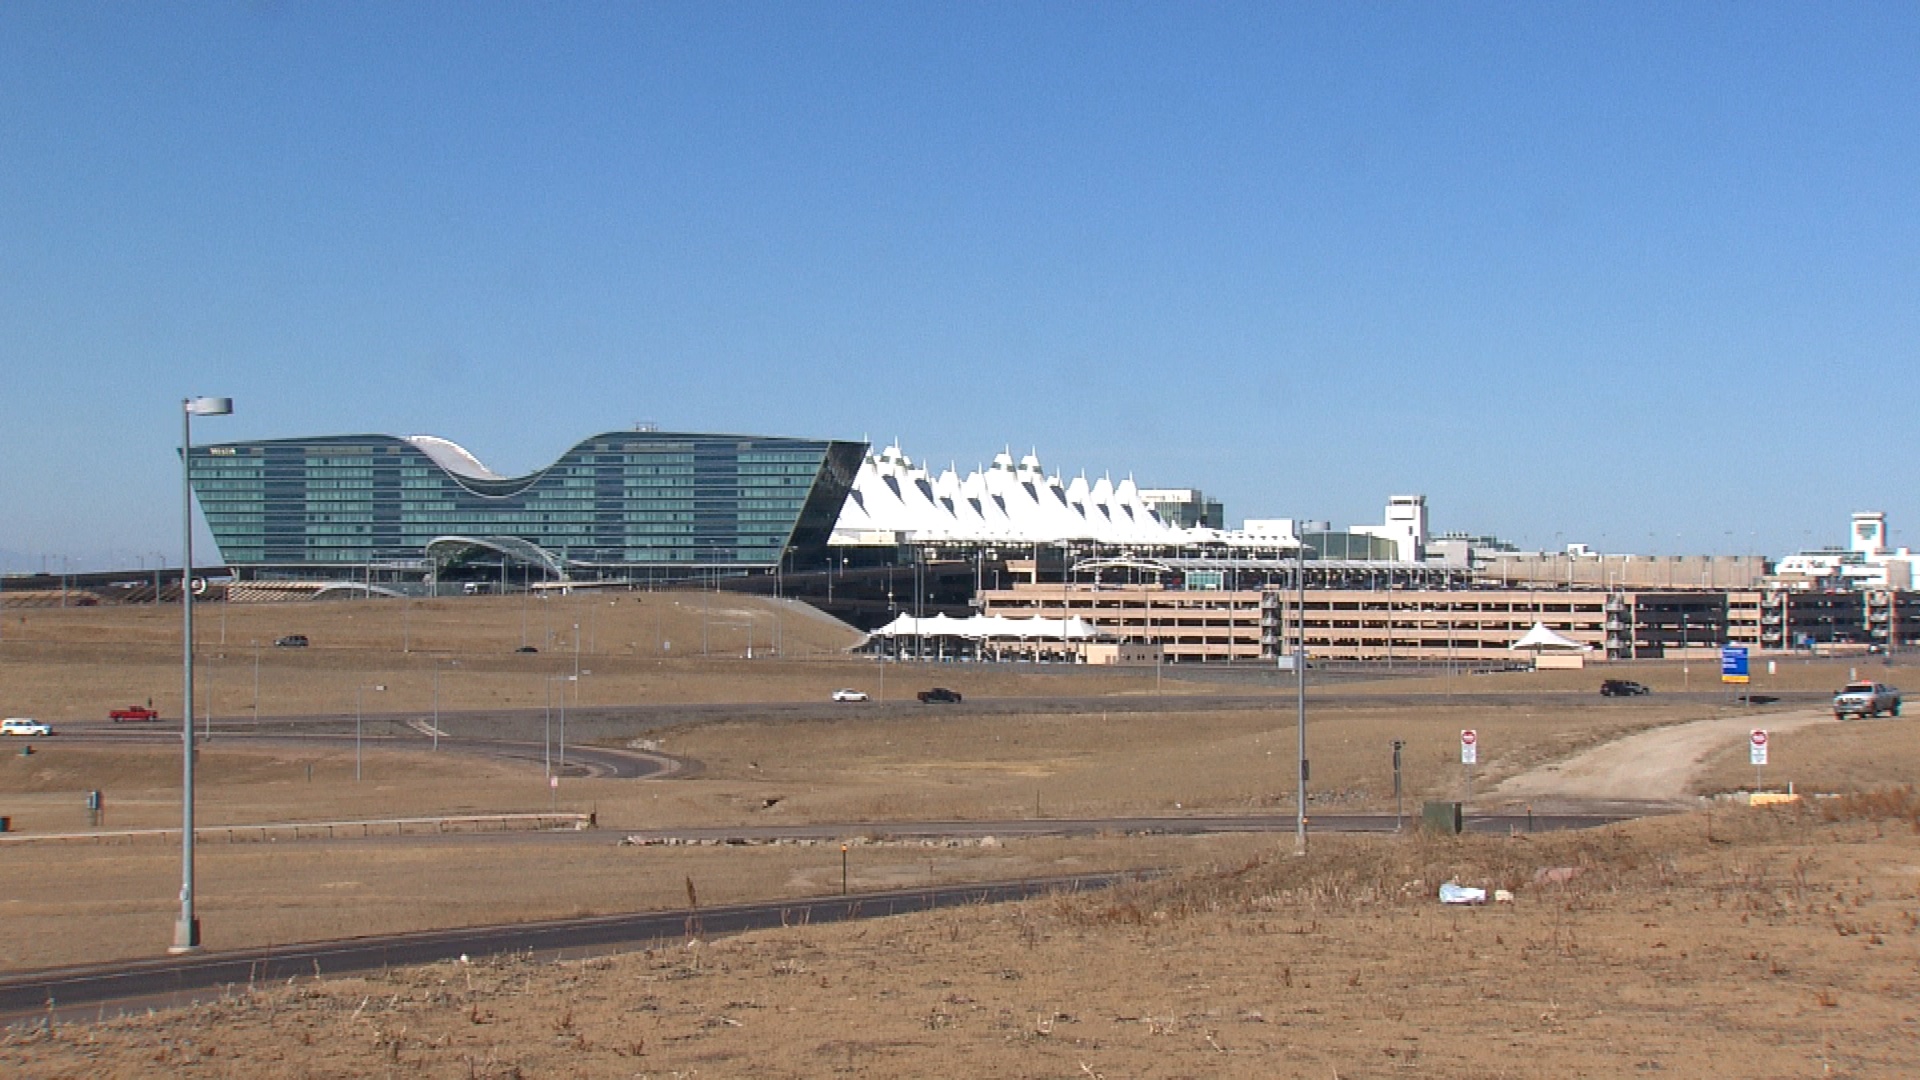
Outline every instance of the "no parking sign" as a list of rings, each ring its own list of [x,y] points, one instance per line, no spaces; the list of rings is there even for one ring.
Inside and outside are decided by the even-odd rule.
[[[1461,762],[1465,765],[1472,765],[1477,763],[1477,731],[1473,729],[1463,729],[1461,733]]]
[[[1769,738],[1767,730],[1755,729],[1750,732],[1750,763],[1755,766],[1765,766],[1768,762],[1768,752]]]

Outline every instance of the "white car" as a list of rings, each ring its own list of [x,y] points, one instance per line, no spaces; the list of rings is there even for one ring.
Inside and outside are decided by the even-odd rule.
[[[847,688],[835,690],[831,696],[834,702],[866,702],[870,700],[868,694],[858,690]]]
[[[8,718],[0,722],[0,735],[11,736],[49,736],[53,733],[49,724],[28,718]]]

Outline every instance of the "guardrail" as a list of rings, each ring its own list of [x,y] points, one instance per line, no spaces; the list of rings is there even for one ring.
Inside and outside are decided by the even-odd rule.
[[[591,828],[597,823],[594,814],[568,813],[516,813],[334,821],[195,826],[195,843],[222,839],[229,843],[415,835],[421,834]],[[33,843],[132,843],[180,838],[181,829],[176,828],[107,830],[72,833],[35,834],[11,833],[0,834],[0,846]]]

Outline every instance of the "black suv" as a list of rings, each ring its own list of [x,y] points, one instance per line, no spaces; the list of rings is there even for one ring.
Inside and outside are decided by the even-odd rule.
[[[1649,688],[1639,683],[1627,680],[1609,679],[1603,681],[1600,688],[1601,695],[1610,697],[1621,696],[1636,696],[1645,695],[1651,692]]]
[[[920,703],[962,703],[962,697],[960,693],[949,689],[936,687],[931,689],[919,692],[917,696]]]
[[[294,634],[281,637],[275,641],[275,647],[304,648],[309,646],[309,640],[307,636],[302,634]]]

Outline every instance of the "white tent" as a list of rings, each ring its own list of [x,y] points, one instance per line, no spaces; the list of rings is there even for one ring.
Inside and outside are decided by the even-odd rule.
[[[1549,628],[1542,622],[1536,622],[1532,628],[1509,648],[1513,650],[1531,650],[1535,652],[1565,652],[1588,651],[1592,646],[1571,640]]]
[[[1034,617],[1022,619],[979,615],[958,619],[942,614],[920,620],[904,614],[872,632],[872,637],[957,637],[972,640],[992,640],[1085,641],[1097,637],[1097,631],[1089,622],[1077,616],[1064,620]]]

